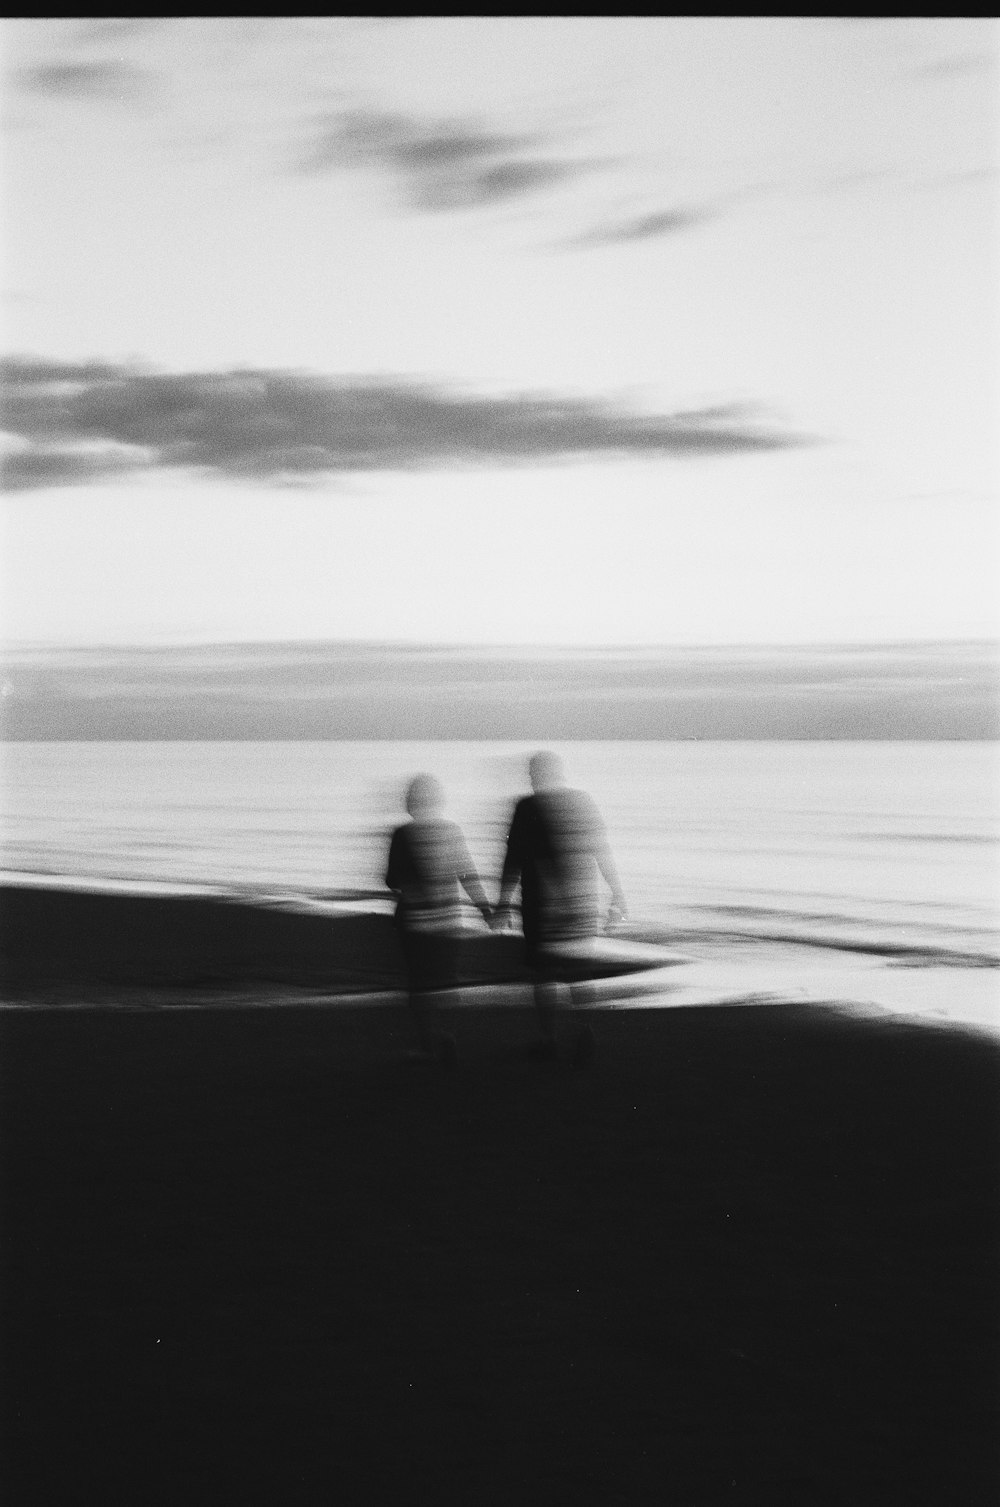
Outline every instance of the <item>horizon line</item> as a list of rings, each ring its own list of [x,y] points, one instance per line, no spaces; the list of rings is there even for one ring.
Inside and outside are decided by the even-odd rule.
[[[68,652],[141,652],[209,649],[224,650],[342,648],[418,652],[425,651],[465,653],[551,653],[555,654],[630,653],[772,650],[830,650],[950,648],[990,648],[1000,651],[1000,632],[996,636],[980,635],[902,637],[879,639],[780,639],[663,641],[640,642],[601,640],[573,643],[540,640],[522,641],[407,639],[360,637],[244,638],[212,638],[132,640],[115,641],[101,640],[0,639],[0,654],[39,651]]]

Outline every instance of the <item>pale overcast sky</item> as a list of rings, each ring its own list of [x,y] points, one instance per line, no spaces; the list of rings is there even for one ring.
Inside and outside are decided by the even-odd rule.
[[[500,643],[741,643],[984,637],[998,635],[997,22],[977,19],[691,18],[253,18],[4,22],[4,349],[6,354],[3,638],[54,643],[333,638]]]

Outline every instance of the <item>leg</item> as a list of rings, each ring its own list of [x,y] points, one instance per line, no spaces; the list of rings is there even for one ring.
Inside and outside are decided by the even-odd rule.
[[[589,979],[580,979],[571,984],[571,993],[575,1022],[577,1029],[573,1053],[574,1066],[586,1066],[592,1061],[596,1047],[596,1038],[592,1023],[592,1014],[591,1007],[595,996]]]
[[[417,1060],[437,1060],[450,1068],[458,1065],[458,1052],[455,1037],[441,1027],[438,1015],[438,998],[434,992],[422,990],[411,990],[409,998],[411,1010],[416,1024],[419,1046],[417,1052],[410,1055]]]
[[[415,934],[407,937],[406,956],[409,984],[409,1002],[417,1033],[420,1054],[429,1057],[436,1057],[452,1065],[457,1059],[455,1039],[441,1028],[439,1018],[439,1008],[442,992],[454,982],[455,966],[455,951],[450,938]]]
[[[555,979],[539,972],[534,981],[534,1000],[541,1037],[545,1041],[554,1043],[556,1036],[556,1019],[559,1002],[559,985]]]
[[[552,1060],[556,1054],[556,1019],[559,1002],[559,983],[544,954],[538,947],[535,938],[527,938],[526,959],[532,978],[533,997],[539,1034],[534,1041],[526,1044],[517,1054],[523,1058],[537,1060]]]
[[[416,1028],[418,1042],[420,1050],[427,1053],[431,1052],[435,1036],[434,1021],[436,1013],[434,1006],[434,997],[426,991],[411,985],[409,996],[410,1007]]]

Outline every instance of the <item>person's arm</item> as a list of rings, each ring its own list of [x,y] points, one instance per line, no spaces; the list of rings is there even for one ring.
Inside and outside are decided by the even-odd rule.
[[[480,912],[484,921],[489,924],[492,918],[492,910],[485,891],[477,872],[474,868],[469,872],[460,876],[461,882],[469,897]]]
[[[509,915],[514,895],[520,882],[523,863],[523,833],[524,819],[522,807],[519,803],[515,810],[508,836],[501,878],[498,902],[494,912],[494,921],[505,922]]]
[[[457,866],[459,880],[472,902],[476,905],[486,923],[491,924],[492,911],[484,888],[463,836],[457,833],[456,840],[458,862]]]
[[[615,863],[609,847],[606,841],[596,856],[599,869],[611,893],[611,910],[618,913],[616,919],[625,919],[627,915],[627,904]]]
[[[515,810],[508,836],[500,886],[499,906],[509,907],[520,881],[523,864],[524,832],[525,819],[523,805],[519,804]]]
[[[402,871],[403,866],[402,843],[403,845],[402,829],[397,829],[393,834],[390,845],[385,882],[386,886],[397,895],[401,893],[404,886]]]
[[[595,807],[593,809],[594,856],[599,870],[611,894],[611,910],[618,913],[617,919],[624,919],[627,914],[627,903],[612,853],[603,820]]]

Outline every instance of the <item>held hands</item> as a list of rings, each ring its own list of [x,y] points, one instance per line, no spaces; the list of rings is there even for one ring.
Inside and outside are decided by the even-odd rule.
[[[500,902],[494,909],[490,920],[491,930],[497,933],[504,934],[514,929],[510,906],[508,902]]]
[[[624,923],[627,919],[627,910],[624,901],[611,902],[606,919],[606,930],[613,930]]]

